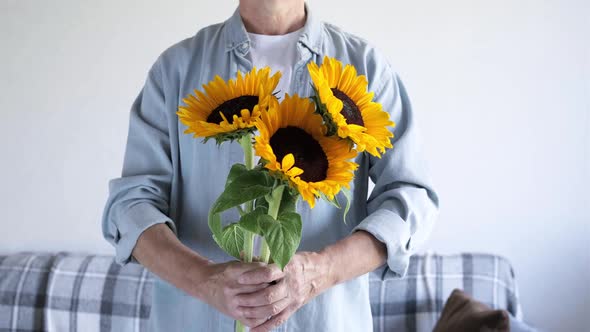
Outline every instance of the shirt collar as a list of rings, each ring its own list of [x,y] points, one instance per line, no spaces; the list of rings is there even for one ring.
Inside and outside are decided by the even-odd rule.
[[[236,48],[241,49],[242,51],[247,49],[250,42],[248,35],[239,12],[239,6],[225,23],[226,45],[226,51],[230,51]],[[311,51],[318,54],[321,46],[321,23],[315,16],[313,12],[309,7],[305,2],[306,22],[303,28],[299,41]]]

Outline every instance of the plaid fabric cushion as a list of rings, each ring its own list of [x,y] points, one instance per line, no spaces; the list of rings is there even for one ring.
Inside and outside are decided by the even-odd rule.
[[[129,264],[122,267],[114,262],[111,256],[89,256],[60,253],[56,255],[24,253],[0,258],[0,331],[146,331],[151,302],[152,280],[150,273],[137,264]],[[412,257],[407,277],[399,280],[385,266],[370,274],[370,291],[374,324],[374,331],[431,331],[442,310],[444,303],[454,288],[460,288],[491,307],[507,309],[516,319],[521,317],[514,277],[511,266],[505,259],[490,255],[463,254],[450,256],[430,255]]]
[[[371,303],[374,323],[374,331],[432,331],[441,313],[446,300],[454,289],[459,288],[470,294],[476,299],[495,309],[504,309],[511,313],[515,318],[520,319],[522,315],[518,300],[515,280],[512,268],[508,261],[498,256],[482,254],[467,254],[446,256],[426,254],[422,256],[412,256],[407,275],[402,279],[396,278],[389,269],[383,268],[376,270],[370,276]]]
[[[40,255],[35,255],[23,253],[9,256],[0,256],[0,331],[40,331],[44,330],[45,321],[44,318],[44,309],[46,298],[46,288],[51,267],[55,259],[54,254]]]
[[[137,264],[129,264],[123,267],[115,263],[112,257],[101,256],[59,255],[52,269],[47,288],[46,325],[48,331],[146,331],[151,301],[152,281],[148,271]]]

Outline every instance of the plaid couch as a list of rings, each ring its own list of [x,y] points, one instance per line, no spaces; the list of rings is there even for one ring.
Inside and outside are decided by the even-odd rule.
[[[115,263],[112,257],[63,253],[53,254],[23,253],[0,257],[0,331],[118,331],[146,331],[150,311],[152,276],[138,264],[129,264],[123,267]],[[513,271],[508,261],[498,256],[479,254],[445,255],[425,255],[412,257],[407,276],[403,279],[395,278],[392,272],[384,267],[370,273],[371,301],[375,331],[431,331],[442,310],[445,301],[454,288],[460,288],[491,307],[506,309],[519,320],[521,315]]]

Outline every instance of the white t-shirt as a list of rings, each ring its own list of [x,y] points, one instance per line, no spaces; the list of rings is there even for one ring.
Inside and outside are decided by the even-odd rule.
[[[283,35],[265,35],[248,33],[251,43],[250,51],[248,55],[254,66],[259,69],[266,66],[271,67],[271,75],[277,71],[281,71],[282,75],[277,87],[275,91],[279,91],[277,96],[280,100],[284,96],[285,92],[292,94],[290,87],[291,79],[291,75],[294,67],[298,60],[297,43],[304,28],[300,29]]]

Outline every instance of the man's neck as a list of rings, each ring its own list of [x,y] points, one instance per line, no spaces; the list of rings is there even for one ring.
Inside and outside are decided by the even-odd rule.
[[[268,35],[281,35],[298,30],[304,26],[306,18],[305,9],[303,0],[240,0],[239,11],[247,31],[252,33]]]

